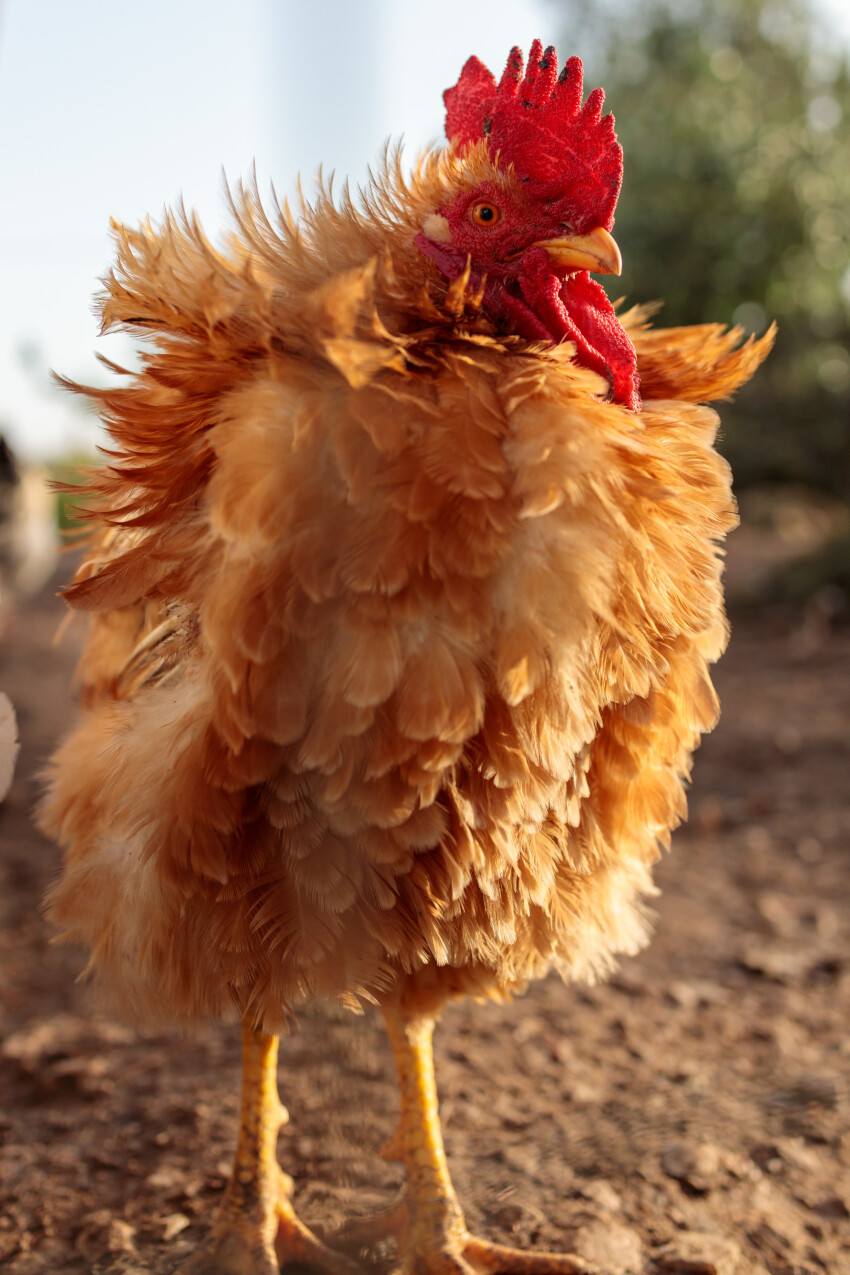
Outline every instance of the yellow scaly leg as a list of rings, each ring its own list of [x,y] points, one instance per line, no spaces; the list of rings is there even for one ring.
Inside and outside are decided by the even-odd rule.
[[[211,1248],[197,1255],[183,1268],[182,1275],[278,1275],[282,1263],[297,1262],[338,1275],[353,1275],[356,1269],[345,1258],[329,1249],[298,1219],[291,1204],[291,1183],[277,1163],[276,1144],[280,1127],[288,1121],[288,1114],[278,1098],[277,1082],[278,1039],[243,1024],[241,1119],[234,1166],[221,1206]]]
[[[578,1257],[548,1253],[527,1253],[470,1236],[448,1170],[439,1117],[432,1040],[436,1018],[422,1014],[409,1014],[397,1004],[383,1007],[397,1068],[401,1104],[400,1123],[392,1144],[392,1154],[404,1161],[407,1177],[404,1214],[399,1225],[398,1210],[389,1212],[399,1241],[402,1275],[479,1275],[484,1272],[502,1275],[577,1275],[592,1269]]]

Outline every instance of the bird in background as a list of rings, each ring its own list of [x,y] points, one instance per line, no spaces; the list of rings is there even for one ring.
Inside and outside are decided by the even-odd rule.
[[[43,587],[56,565],[57,534],[55,496],[49,490],[46,472],[39,466],[20,464],[4,437],[0,434],[0,644],[14,621],[17,607],[22,599],[35,594]],[[11,789],[20,748],[16,716],[13,704],[6,692],[0,691],[0,804],[6,799]]]
[[[322,190],[297,220],[286,207],[268,217],[253,189],[236,191],[233,235],[221,251],[209,245],[193,216],[115,230],[119,254],[101,301],[104,327],[126,327],[145,341],[141,367],[106,389],[87,389],[112,434],[107,463],[91,476],[92,540],[66,600],[90,616],[77,727],[55,755],[41,822],[66,848],[49,911],[66,938],[90,948],[89,974],[122,1012],[140,1024],[237,1019],[243,1030],[242,1108],[235,1163],[211,1241],[186,1269],[199,1273],[270,1275],[289,1260],[348,1273],[378,1237],[394,1234],[404,1275],[584,1271],[577,1256],[519,1252],[470,1234],[448,1170],[437,1107],[431,1033],[453,998],[506,999],[553,969],[569,980],[597,980],[647,941],[651,867],[683,816],[692,749],[718,712],[707,668],[726,645],[719,542],[736,520],[726,464],[712,448],[718,417],[703,403],[728,396],[750,376],[771,346],[715,325],[652,331],[642,310],[619,314],[591,274],[621,272],[612,230],[623,158],[599,88],[583,100],[582,65],[534,42],[526,66],[515,48],[499,81],[474,57],[446,95],[448,147],[426,154],[408,177],[394,153],[358,203]],[[322,1241],[298,1219],[274,1149],[283,1115],[276,1092],[277,1039],[305,1001],[321,997],[380,1008],[399,1073],[400,1123],[387,1153],[403,1163],[407,1186],[385,1214]]]
[[[0,434],[0,639],[10,623],[21,600],[36,595],[44,586],[55,569],[58,540],[55,493],[51,491],[47,470],[42,465],[22,463],[15,455],[5,439]]]

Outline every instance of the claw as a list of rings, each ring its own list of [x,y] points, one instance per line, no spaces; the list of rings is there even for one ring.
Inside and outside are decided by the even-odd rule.
[[[325,1245],[316,1235],[297,1218],[288,1201],[279,1208],[279,1227],[275,1245],[275,1249],[279,1265],[276,1264],[276,1272],[288,1262],[298,1263],[332,1275],[362,1275],[361,1268],[346,1257]]]
[[[233,1173],[225,1191],[212,1244],[181,1269],[180,1275],[279,1275],[282,1263],[297,1263],[333,1275],[359,1275],[360,1267],[325,1245],[296,1215],[292,1203],[292,1180],[277,1164],[275,1147],[280,1126],[288,1121],[288,1113],[278,1099],[276,1083],[277,1038],[264,1035],[247,1024],[243,1027],[243,1086],[240,1131]]]
[[[531,1252],[515,1249],[467,1235],[463,1248],[464,1257],[468,1259],[476,1271],[496,1275],[594,1275],[596,1268],[575,1255],[546,1252]]]
[[[449,1176],[440,1127],[432,1051],[433,1018],[404,1012],[399,1004],[386,1004],[384,1010],[399,1077],[401,1112],[399,1127],[386,1150],[404,1161],[408,1179],[405,1194],[393,1207],[372,1218],[361,1220],[338,1237],[367,1244],[391,1236],[397,1238],[401,1263],[395,1275],[593,1275],[595,1268],[574,1255],[542,1252],[525,1252],[474,1237],[467,1231],[463,1214]]]
[[[279,1275],[280,1267],[273,1251],[253,1248],[243,1236],[233,1233],[215,1243],[213,1248],[199,1253],[179,1268],[177,1275]]]

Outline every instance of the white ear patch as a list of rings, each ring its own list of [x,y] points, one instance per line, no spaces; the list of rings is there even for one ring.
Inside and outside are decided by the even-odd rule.
[[[423,233],[431,242],[446,243],[451,242],[451,232],[447,219],[435,213],[429,215],[425,220],[422,226]]]

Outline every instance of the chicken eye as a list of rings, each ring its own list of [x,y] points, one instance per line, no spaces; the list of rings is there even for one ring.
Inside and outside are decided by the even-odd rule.
[[[474,224],[478,226],[487,227],[495,225],[501,219],[501,212],[498,207],[490,203],[483,202],[475,204],[472,208],[470,215]]]

